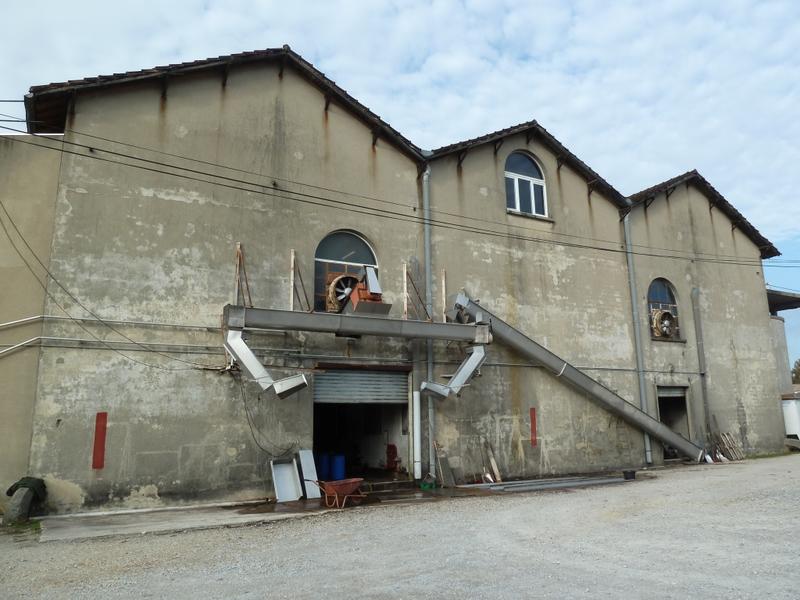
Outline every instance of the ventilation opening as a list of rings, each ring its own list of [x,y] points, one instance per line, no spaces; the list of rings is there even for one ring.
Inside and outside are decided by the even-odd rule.
[[[687,439],[690,439],[689,423],[686,399],[686,392],[685,388],[658,388],[658,411],[660,421],[672,430]],[[682,455],[674,448],[664,444],[664,460],[680,460]]]

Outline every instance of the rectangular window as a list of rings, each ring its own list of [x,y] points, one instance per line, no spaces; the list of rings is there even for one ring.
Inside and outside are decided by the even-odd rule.
[[[544,187],[541,185],[533,183],[535,203],[535,214],[545,216],[546,214],[544,196]]]
[[[519,211],[525,213],[530,214],[532,213],[531,192],[531,185],[529,181],[520,179],[518,180],[519,196]]]
[[[511,210],[517,210],[516,203],[515,180],[506,176],[505,181],[507,204],[507,208]]]

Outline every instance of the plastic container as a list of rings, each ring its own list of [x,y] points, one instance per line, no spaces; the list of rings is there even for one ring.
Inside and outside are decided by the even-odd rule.
[[[330,475],[332,480],[341,480],[345,479],[345,456],[342,454],[334,454],[331,458],[330,471],[331,471]]]
[[[318,478],[322,481],[330,480],[331,476],[331,458],[329,453],[322,453],[318,455],[317,466],[317,474]]]

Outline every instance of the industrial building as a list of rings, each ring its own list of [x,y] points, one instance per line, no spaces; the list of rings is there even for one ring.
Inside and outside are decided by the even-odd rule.
[[[431,151],[422,150],[287,47],[32,87],[25,99],[29,136],[0,136],[0,266],[5,290],[0,300],[0,433],[4,442],[0,485],[8,486],[24,474],[46,477],[53,510],[175,502],[194,499],[237,500],[271,495],[269,460],[307,449],[346,456],[347,471],[379,479],[417,479],[429,473],[449,483],[480,481],[496,469],[507,479],[636,468],[677,458],[702,459],[724,432],[749,456],[783,450],[782,373],[788,365],[782,321],[770,307],[795,308],[798,299],[767,295],[761,262],[780,252],[695,170],[626,198],[535,121]]]

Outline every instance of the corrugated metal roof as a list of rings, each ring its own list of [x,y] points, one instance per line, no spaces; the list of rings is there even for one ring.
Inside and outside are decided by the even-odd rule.
[[[693,185],[707,197],[713,206],[717,207],[731,220],[732,224],[746,234],[751,241],[759,248],[762,259],[780,256],[780,251],[765,237],[696,170],[692,170],[634,194],[630,198],[634,206],[640,206],[662,194],[682,184]]]

